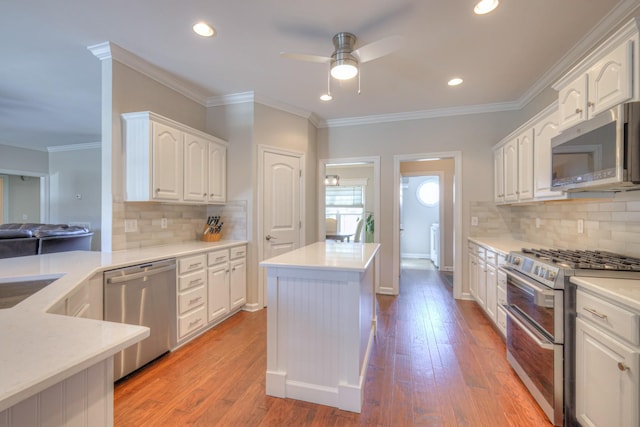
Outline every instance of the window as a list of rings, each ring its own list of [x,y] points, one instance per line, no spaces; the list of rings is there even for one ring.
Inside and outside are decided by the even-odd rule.
[[[439,201],[439,185],[437,181],[427,180],[419,185],[416,191],[416,196],[420,203],[426,206],[431,207],[438,205]]]
[[[353,185],[347,180],[341,180],[341,186],[329,186],[325,187],[325,193],[326,217],[336,219],[337,227],[337,233],[342,234],[354,234],[356,230],[358,219],[364,220],[365,192],[365,185]]]

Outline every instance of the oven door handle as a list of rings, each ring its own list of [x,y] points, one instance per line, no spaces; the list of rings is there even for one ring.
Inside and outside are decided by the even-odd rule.
[[[532,289],[536,293],[546,295],[553,295],[553,288],[542,287],[536,284],[531,280],[527,280],[521,277],[520,278],[520,273],[512,270],[505,270],[504,271],[511,280],[519,287],[523,287]]]
[[[551,342],[538,331],[532,328],[527,326],[527,322],[525,318],[516,310],[510,306],[504,305],[504,307],[511,318],[532,340],[534,340],[539,347],[548,350],[553,350],[555,345]]]

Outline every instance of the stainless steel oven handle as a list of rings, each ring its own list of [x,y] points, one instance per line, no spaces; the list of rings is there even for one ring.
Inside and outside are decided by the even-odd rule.
[[[554,350],[554,345],[541,334],[537,331],[533,330],[525,324],[528,323],[522,317],[519,313],[509,306],[505,305],[504,307],[511,318],[532,340],[534,340],[539,347],[548,350]]]
[[[510,270],[504,269],[505,273],[507,274],[508,280],[510,279],[517,284],[530,288],[536,292],[541,294],[548,295],[553,295],[553,288],[542,287],[532,280],[528,280],[524,277],[521,277],[520,273]]]

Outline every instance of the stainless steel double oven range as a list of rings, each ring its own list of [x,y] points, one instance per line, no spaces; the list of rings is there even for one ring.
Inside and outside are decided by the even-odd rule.
[[[510,253],[501,269],[507,275],[507,303],[505,307],[507,314],[507,359],[552,423],[557,426],[569,426],[578,425],[575,419],[575,337],[576,293],[575,286],[569,280],[571,276],[631,278],[640,278],[640,259],[599,251],[553,250],[541,249],[522,249],[522,251]]]

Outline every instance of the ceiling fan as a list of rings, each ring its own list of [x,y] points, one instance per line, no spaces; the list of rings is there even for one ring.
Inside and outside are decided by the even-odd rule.
[[[359,75],[359,64],[365,63],[387,55],[399,49],[401,42],[401,36],[393,36],[387,37],[360,47],[354,50],[356,39],[354,34],[347,32],[340,32],[333,36],[333,42],[335,50],[330,57],[314,55],[281,52],[282,57],[309,62],[324,63],[330,63],[330,75],[336,79],[341,80],[347,80]]]

